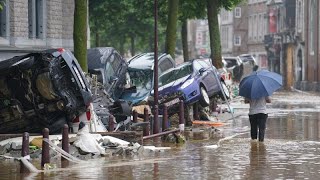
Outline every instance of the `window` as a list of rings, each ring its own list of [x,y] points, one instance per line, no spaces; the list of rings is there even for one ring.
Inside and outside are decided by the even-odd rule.
[[[234,37],[234,45],[236,46],[240,46],[241,44],[241,36],[237,35]]]
[[[300,1],[299,0],[298,5],[297,12],[298,10],[297,15],[298,13],[297,20],[297,30],[298,32],[302,32],[303,19],[302,10],[302,2]]]
[[[241,18],[241,8],[240,7],[236,7],[235,10],[235,18]]]
[[[4,7],[3,8],[0,12],[0,37],[7,37],[9,32],[8,33],[9,29],[8,23],[9,21],[8,15],[9,15],[8,11],[9,13],[9,8],[7,8],[7,5],[10,3],[7,1],[2,1],[0,2],[4,2],[0,4]]]
[[[173,66],[172,62],[168,59],[166,59],[162,61],[159,65],[159,74],[160,74],[165,71],[173,67]]]
[[[116,71],[116,70],[113,65],[115,61],[114,55],[111,55],[106,64],[105,73],[105,81],[110,84],[111,84],[111,77],[115,75]]]
[[[253,37],[256,41],[257,37],[257,29],[258,25],[257,20],[257,15],[254,15],[253,18]]]
[[[38,38],[36,39],[44,38],[43,35],[44,19],[43,21],[44,13],[44,9],[43,11],[44,5],[44,1],[46,0],[28,0],[28,14],[29,32],[29,38]]]
[[[198,71],[202,68],[208,69],[212,66],[209,66],[212,64],[208,61],[202,60],[196,60],[195,62],[194,60],[193,66],[194,64],[194,69]]]
[[[259,27],[258,28],[259,40],[262,40],[263,32],[264,31],[263,26],[263,21],[264,23],[262,14],[259,14]]]
[[[309,51],[310,55],[314,55],[315,46],[316,42],[315,40],[316,18],[315,20],[317,11],[316,6],[316,2],[315,0],[311,0],[310,2],[309,11],[309,19],[310,17],[309,24],[309,36]]]
[[[249,31],[248,35],[249,33],[249,38],[251,41],[253,34],[253,22],[252,21],[253,17],[251,16],[249,16],[249,23],[248,21],[249,26],[248,31]]]

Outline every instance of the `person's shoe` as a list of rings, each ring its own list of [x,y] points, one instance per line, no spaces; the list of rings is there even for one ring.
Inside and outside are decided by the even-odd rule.
[[[251,141],[249,142],[253,143],[258,142],[257,139],[251,139]]]

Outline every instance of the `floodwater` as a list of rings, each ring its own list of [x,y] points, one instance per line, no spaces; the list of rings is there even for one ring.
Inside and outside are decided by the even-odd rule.
[[[172,149],[153,152],[145,152],[139,156],[131,157],[108,157],[96,160],[91,160],[85,163],[79,164],[70,163],[68,168],[56,169],[55,171],[43,173],[33,173],[22,175],[18,172],[20,167],[18,161],[8,160],[2,161],[0,165],[0,179],[19,179],[22,177],[30,179],[149,179],[259,179],[319,179],[320,175],[320,123],[319,119],[320,115],[320,96],[307,94],[280,92],[272,97],[273,102],[269,107],[269,117],[267,124],[266,139],[264,143],[251,142],[249,138],[247,113],[248,109],[240,100],[231,103],[235,110],[235,119],[229,120],[230,125],[221,128],[221,132],[225,137],[224,139],[194,140],[188,140],[184,145],[171,145]],[[40,162],[32,162],[39,169]],[[162,144],[164,147],[169,145]]]

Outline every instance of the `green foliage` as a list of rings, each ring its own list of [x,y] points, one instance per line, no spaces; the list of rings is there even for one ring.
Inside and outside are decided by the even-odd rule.
[[[198,19],[202,19],[206,17],[206,1],[204,0],[180,0],[179,3],[180,3],[179,8],[179,19],[182,21],[189,19],[194,19],[194,18]]]

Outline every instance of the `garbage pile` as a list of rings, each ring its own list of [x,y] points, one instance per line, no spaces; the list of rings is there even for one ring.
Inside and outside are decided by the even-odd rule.
[[[154,151],[161,151],[171,148],[165,147],[143,146],[138,143],[134,143],[125,141],[111,136],[103,136],[99,134],[93,134],[89,133],[89,129],[84,127],[75,135],[69,135],[69,155],[70,155],[81,160],[86,160],[93,159],[101,157],[122,156],[131,156],[138,155],[142,153],[146,153]],[[6,140],[0,142],[0,159],[6,159],[8,158],[17,159],[21,157],[22,145],[22,138],[14,138]],[[29,149],[30,159],[36,159],[41,158],[43,137],[36,137],[30,138]],[[62,145],[61,142],[61,135],[55,135],[49,137],[50,153],[50,157],[53,158],[58,156],[64,153],[58,152]]]

